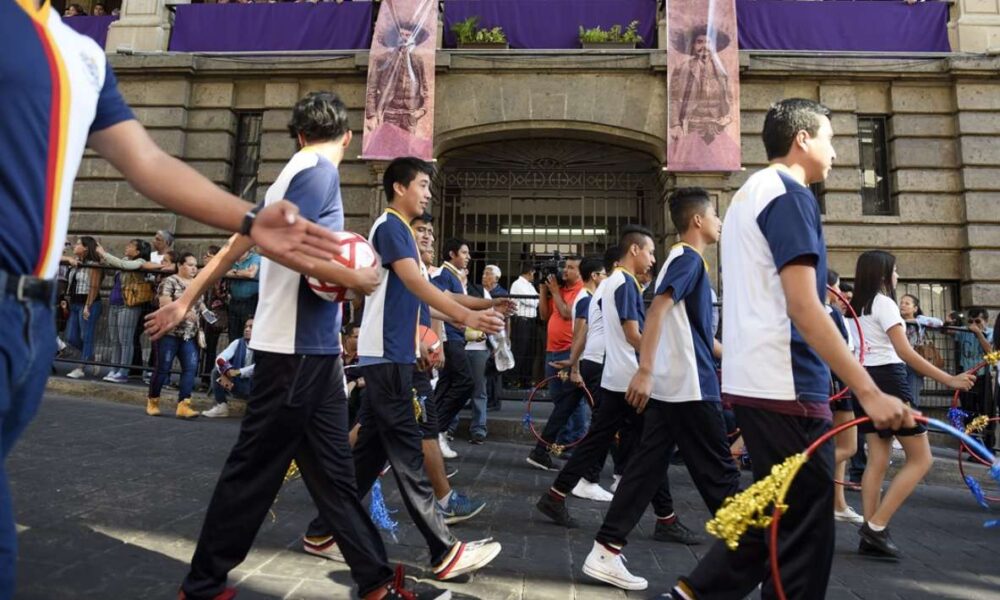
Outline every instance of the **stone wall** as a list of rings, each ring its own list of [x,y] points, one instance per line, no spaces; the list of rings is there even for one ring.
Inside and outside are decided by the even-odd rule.
[[[926,59],[863,59],[836,56],[810,57],[743,52],[741,56],[743,151],[745,171],[729,175],[678,175],[667,178],[669,185],[705,185],[717,195],[721,211],[747,175],[767,163],[758,135],[768,104],[783,97],[798,96],[820,100],[832,108],[838,158],[826,187],[826,228],[832,267],[849,276],[859,251],[882,247],[897,253],[903,278],[961,282],[962,303],[1000,307],[1000,84],[995,78],[1000,58],[959,55]],[[581,138],[641,150],[661,162],[665,154],[666,58],[661,52],[611,54],[557,53],[474,53],[441,50],[437,67],[436,154],[444,158],[451,149],[492,140],[527,138]],[[285,128],[293,102],[308,90],[333,88],[346,101],[354,127],[362,125],[367,52],[310,57],[256,58],[181,55],[111,56],[124,94],[157,142],[223,187],[230,183],[238,110],[263,112],[259,195],[272,182],[295,147]],[[89,154],[80,169],[70,231],[100,235],[114,249],[129,237],[148,236],[157,228],[176,229],[183,248],[197,251],[222,237],[218,232],[163,211],[133,191],[104,161]],[[899,206],[899,216],[862,217],[857,130],[858,115],[888,115],[892,189]],[[343,191],[349,227],[364,232],[381,205],[378,166],[359,160],[362,133],[356,129],[354,142],[342,167]]]

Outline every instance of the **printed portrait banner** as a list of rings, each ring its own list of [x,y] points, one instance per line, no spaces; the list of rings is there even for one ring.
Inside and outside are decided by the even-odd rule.
[[[669,47],[668,54],[668,100],[667,171],[714,172],[738,171],[741,167],[738,45],[735,0],[668,0]]]
[[[438,17],[437,0],[386,0],[381,2],[371,46],[367,81],[362,158],[388,160],[404,156],[413,156],[427,160],[433,159],[435,59]]]

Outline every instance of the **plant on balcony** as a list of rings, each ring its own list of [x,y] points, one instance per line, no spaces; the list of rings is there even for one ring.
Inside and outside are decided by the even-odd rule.
[[[492,28],[478,28],[480,17],[475,15],[454,24],[451,28],[457,39],[458,47],[501,48],[508,48],[508,41],[506,35],[501,27],[497,26]]]
[[[605,30],[598,26],[587,30],[581,25],[579,29],[579,38],[583,48],[635,48],[638,44],[643,42],[643,38],[637,32],[639,21],[631,21],[623,31],[622,25],[617,24]]]

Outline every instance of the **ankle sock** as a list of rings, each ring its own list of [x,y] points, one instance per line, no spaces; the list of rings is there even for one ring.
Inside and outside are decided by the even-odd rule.
[[[451,491],[442,498],[437,498],[437,502],[440,508],[445,509],[447,508],[453,492]]]
[[[877,525],[873,523],[869,522],[868,526],[872,531],[876,532],[880,532],[886,529],[886,525]]]
[[[566,495],[560,492],[553,487],[551,487],[548,491],[549,496],[554,500],[561,502],[565,501]]]
[[[665,517],[657,517],[657,523],[667,525],[671,525],[677,521],[676,513],[672,513]]]

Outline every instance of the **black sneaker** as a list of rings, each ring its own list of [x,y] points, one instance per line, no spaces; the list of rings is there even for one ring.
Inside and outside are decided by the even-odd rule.
[[[657,520],[653,536],[656,541],[670,542],[685,545],[697,545],[702,543],[703,539],[694,532],[681,523],[679,519],[675,519],[672,523],[666,524]]]
[[[864,523],[859,530],[859,534],[861,538],[859,545],[859,554],[878,558],[889,559],[895,561],[902,557],[902,553],[892,540],[890,536],[888,527],[878,532],[871,529],[868,523]]]
[[[468,443],[475,445],[480,445],[484,444],[486,440],[486,436],[482,434],[473,434],[470,439]]]
[[[543,514],[558,524],[568,528],[574,528],[578,527],[578,523],[570,515],[565,501],[560,501],[553,499],[549,492],[545,492],[536,504],[537,509]]]
[[[531,465],[542,470],[549,471],[553,471],[557,470],[552,461],[550,454],[543,450],[539,450],[536,446],[525,460]]]
[[[382,598],[385,600],[451,600],[452,594],[450,590],[441,590],[431,585],[415,581],[413,589],[407,589],[403,566],[399,565],[396,570],[394,581],[386,587],[386,593]]]

